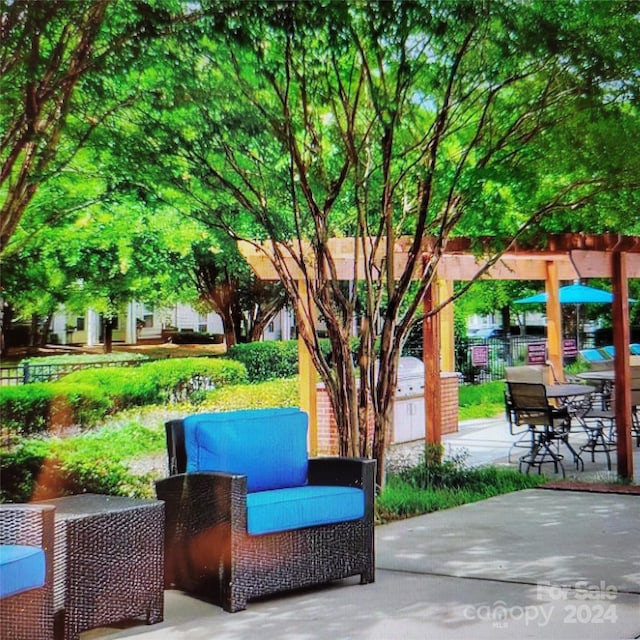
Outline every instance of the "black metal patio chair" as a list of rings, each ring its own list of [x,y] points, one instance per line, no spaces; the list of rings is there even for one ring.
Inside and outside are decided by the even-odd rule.
[[[564,456],[560,451],[561,444],[570,451],[577,469],[584,468],[580,455],[568,441],[571,428],[571,413],[566,405],[555,406],[547,399],[546,385],[538,383],[507,382],[514,424],[528,427],[530,436],[528,453],[519,458],[519,469],[526,467],[527,474],[532,467],[537,468],[540,475],[544,464],[553,464],[555,473],[559,471],[565,476],[563,462]]]

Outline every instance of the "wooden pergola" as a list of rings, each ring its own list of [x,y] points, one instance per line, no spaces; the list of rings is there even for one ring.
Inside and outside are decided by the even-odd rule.
[[[499,280],[544,280],[547,294],[547,327],[548,357],[557,372],[563,372],[561,312],[559,298],[559,282],[598,277],[611,278],[613,294],[612,318],[614,327],[615,409],[616,413],[618,474],[624,478],[633,478],[633,463],[631,430],[630,345],[628,278],[640,278],[640,236],[564,234],[546,237],[540,244],[513,244],[488,266],[490,243],[468,238],[451,238],[445,245],[437,265],[436,278],[424,297],[423,347],[425,370],[425,396],[426,440],[438,444],[441,440],[440,371],[454,371],[453,305],[449,304],[430,314],[453,295],[453,281],[469,281],[477,278]],[[403,270],[411,240],[402,238],[395,242],[392,253],[383,245],[378,247],[374,256],[363,249],[362,239],[340,238],[329,241],[329,249],[336,266],[336,278],[342,280],[355,280],[362,277],[364,260],[381,263],[392,254],[397,274]],[[303,342],[299,340],[300,353],[301,404],[310,416],[311,438],[316,437],[315,371]],[[273,263],[273,247],[268,243],[258,246],[251,243],[240,243],[239,248],[259,278],[269,280],[280,279]],[[423,242],[423,263],[416,266],[419,271],[431,259],[436,244],[433,238],[425,238]],[[305,279],[293,257],[285,259],[288,273],[302,283]],[[305,257],[313,255],[301,245],[300,250]],[[373,239],[363,245],[373,248]]]

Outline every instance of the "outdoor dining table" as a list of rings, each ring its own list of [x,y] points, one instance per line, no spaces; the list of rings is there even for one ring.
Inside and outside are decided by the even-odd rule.
[[[545,385],[547,396],[550,399],[565,401],[570,398],[582,397],[590,395],[596,391],[595,387],[588,385],[569,383],[559,383],[557,384],[553,384]]]
[[[592,399],[590,397],[599,390],[594,386],[572,383],[558,383],[554,384],[545,385],[548,400],[556,401],[560,405],[566,406],[570,414],[573,418],[584,412],[591,403]]]
[[[595,370],[587,371],[580,373],[576,374],[577,377],[588,381],[611,382],[615,381],[615,371],[612,369],[604,369],[602,370]]]

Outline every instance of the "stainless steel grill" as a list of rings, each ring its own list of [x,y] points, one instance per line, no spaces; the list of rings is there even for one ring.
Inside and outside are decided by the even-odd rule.
[[[421,439],[425,437],[424,381],[424,363],[416,357],[402,357],[399,362],[394,415],[394,424],[392,442],[397,443]]]
[[[396,399],[407,397],[412,397],[418,395],[422,396],[424,391],[424,365],[422,361],[414,357],[402,357],[399,362],[398,371],[398,378],[397,382]]]

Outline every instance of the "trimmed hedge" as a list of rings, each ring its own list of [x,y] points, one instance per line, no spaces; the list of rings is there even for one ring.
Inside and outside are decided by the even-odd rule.
[[[295,376],[299,373],[298,350],[298,340],[291,340],[287,341],[267,341],[238,344],[230,348],[227,353],[227,357],[240,361],[246,366],[249,382],[258,382]],[[331,363],[331,344],[329,339],[323,337],[319,342],[320,349],[327,360]],[[355,360],[355,356],[358,346],[358,339],[353,337],[350,341],[350,348]]]
[[[0,417],[2,428],[15,435],[24,437],[40,433],[50,428],[66,427],[76,424],[91,425],[96,423],[112,410],[113,402],[99,389],[87,384],[45,383],[32,383],[34,384],[0,388]]]
[[[237,344],[228,349],[227,356],[242,363],[246,368],[249,382],[256,382],[295,376],[298,372],[298,340],[289,341],[267,341]]]
[[[93,425],[111,413],[135,406],[196,399],[205,391],[226,385],[245,382],[247,378],[246,370],[241,363],[221,358],[178,358],[142,364],[138,367],[114,367],[79,370],[69,374],[57,382],[33,384],[0,388],[0,418],[4,437],[29,436],[52,429],[74,425],[84,427]]]
[[[247,370],[243,364],[229,359],[193,357],[189,358],[158,361],[144,365],[141,369],[153,379],[162,400],[177,401],[188,400],[196,392],[209,390],[223,386],[243,383],[247,381]]]
[[[89,386],[100,391],[111,399],[113,403],[113,411],[148,404],[152,404],[159,401],[159,394],[156,382],[146,372],[147,364],[136,367],[114,367],[95,369],[87,369],[76,371],[62,378],[57,384]]]
[[[141,361],[148,360],[148,356],[144,354],[133,352],[115,352],[108,354],[68,354],[48,356],[41,356],[33,358],[27,358],[20,361],[20,364],[41,365],[89,365],[91,364],[102,365],[124,361]]]

